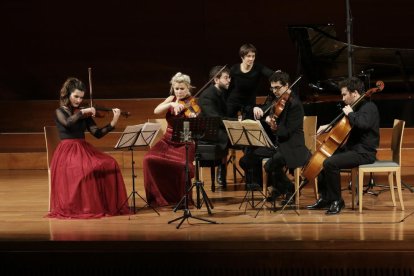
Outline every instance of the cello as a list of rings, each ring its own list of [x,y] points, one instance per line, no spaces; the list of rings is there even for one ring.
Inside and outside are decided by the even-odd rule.
[[[352,129],[347,116],[343,113],[341,113],[328,125],[322,133],[317,133],[318,136],[317,141],[319,145],[317,149],[303,168],[301,174],[303,180],[302,181],[299,187],[283,207],[282,210],[288,205],[297,192],[311,179],[316,178],[323,169],[323,162],[345,143]],[[368,97],[375,93],[383,90],[385,84],[381,81],[376,81],[376,87],[370,89],[364,93],[352,104],[351,108],[354,109],[360,104],[365,97]]]

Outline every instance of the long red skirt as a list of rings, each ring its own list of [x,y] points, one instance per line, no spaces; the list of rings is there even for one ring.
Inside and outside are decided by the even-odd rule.
[[[54,153],[51,165],[51,210],[47,216],[53,218],[81,218],[81,219],[128,214],[129,210],[125,185],[118,165],[115,159],[108,155],[99,151],[83,139],[66,139],[61,141]]]
[[[186,174],[185,170],[186,164],[186,151],[185,144],[171,141],[172,130],[168,128],[166,133],[163,138],[155,146],[150,149],[144,157],[143,164],[144,183],[147,201],[152,207],[164,206],[177,204],[181,200],[185,193],[186,189]],[[189,175],[188,184],[191,185],[191,180],[194,176],[194,165],[193,165],[195,150],[194,144],[188,144],[188,155]],[[189,194],[189,204],[192,203],[191,191]]]

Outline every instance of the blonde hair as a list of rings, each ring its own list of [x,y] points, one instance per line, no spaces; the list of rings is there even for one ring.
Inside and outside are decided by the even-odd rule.
[[[171,78],[170,82],[171,86],[170,88],[170,92],[171,96],[174,92],[173,85],[175,83],[184,83],[188,88],[190,92],[190,96],[191,94],[191,89],[195,88],[191,85],[191,80],[189,76],[180,72],[178,72]]]

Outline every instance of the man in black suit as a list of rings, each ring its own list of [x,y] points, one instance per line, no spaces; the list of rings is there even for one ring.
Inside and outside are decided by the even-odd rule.
[[[198,104],[201,109],[201,117],[219,117],[226,120],[231,118],[227,118],[226,97],[227,97],[226,93],[230,83],[230,72],[227,67],[219,66],[215,66],[210,71],[210,79],[213,79],[213,83],[205,90],[202,93],[198,100]],[[227,162],[228,140],[227,133],[223,123],[221,123],[218,132],[218,139],[214,142],[223,156],[222,163],[219,165],[218,182],[224,189],[226,186],[226,172]]]
[[[271,86],[271,90],[278,99],[282,98],[286,100],[283,111],[276,110],[272,107],[269,115],[264,114],[262,109],[254,106],[253,113],[255,119],[259,119],[265,116],[265,122],[269,125],[271,130],[268,134],[275,144],[276,149],[260,147],[243,156],[240,160],[240,164],[247,174],[250,171],[252,183],[261,184],[262,158],[269,158],[264,167],[268,177],[268,183],[272,190],[267,201],[274,201],[278,196],[286,194],[287,198],[294,190],[293,185],[286,174],[285,168],[293,169],[304,165],[310,156],[310,152],[305,145],[303,127],[304,110],[302,104],[296,95],[289,89],[290,79],[287,73],[280,71],[276,71],[269,79]]]
[[[356,77],[352,77],[343,81],[339,85],[343,101],[346,105],[343,109],[343,113],[348,117],[349,124],[352,128],[346,141],[333,155],[324,160],[323,165],[323,169],[318,177],[318,183],[321,196],[313,205],[307,206],[307,209],[313,210],[318,209],[327,209],[326,214],[331,215],[338,214],[345,205],[341,195],[341,183],[340,170],[353,168],[363,164],[369,164],[374,162],[376,158],[377,147],[379,146],[379,127],[380,123],[379,114],[377,107],[373,102],[360,98],[364,91],[364,86],[362,81]],[[323,125],[318,129],[318,133],[325,131],[329,131],[329,125]]]

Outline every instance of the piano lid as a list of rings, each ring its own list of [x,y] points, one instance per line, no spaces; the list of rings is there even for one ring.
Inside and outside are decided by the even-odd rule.
[[[318,89],[315,85],[319,85],[319,90],[324,90],[324,92],[337,93],[338,90],[337,83],[348,76],[348,44],[338,40],[336,36],[334,25],[330,24],[326,25],[288,26],[290,37],[296,45],[299,54],[298,61],[304,74],[313,88]],[[383,80],[385,84],[384,92],[412,92],[413,85],[414,61],[414,49],[382,48],[367,47],[352,45],[353,53],[353,73],[365,81],[365,85],[370,87],[374,86],[376,80]]]

